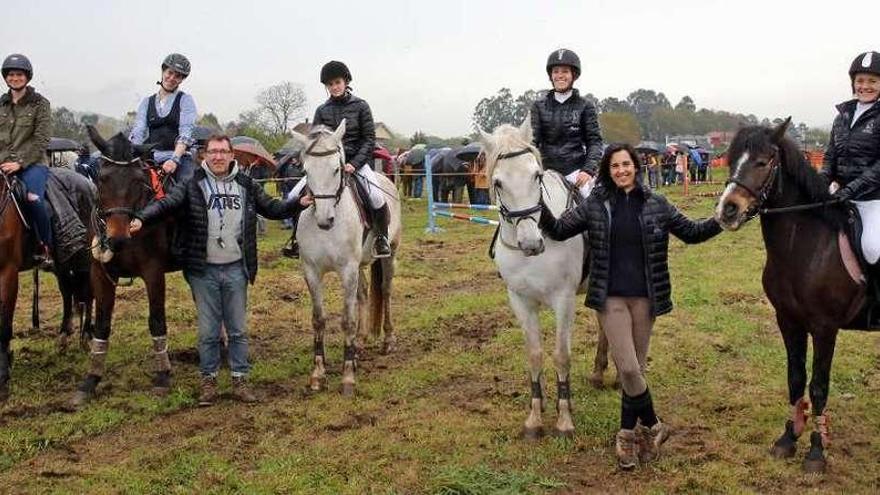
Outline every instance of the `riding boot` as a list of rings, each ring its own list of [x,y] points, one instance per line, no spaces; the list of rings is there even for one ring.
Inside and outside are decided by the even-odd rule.
[[[299,259],[299,247],[296,238],[297,229],[298,223],[298,219],[295,217],[291,219],[291,235],[288,241],[282,249],[282,255],[289,258],[295,259]]]
[[[34,259],[41,270],[48,272],[54,272],[54,261],[51,252],[50,247],[44,243],[40,243],[37,248],[37,252],[34,257]]]
[[[153,392],[158,395],[166,396],[170,389],[171,362],[168,355],[167,336],[152,337],[155,363],[155,375],[153,381]]]
[[[373,210],[374,227],[376,234],[374,249],[376,258],[382,258],[391,256],[391,248],[389,243],[388,234],[389,219],[390,215],[387,203],[381,207]]]

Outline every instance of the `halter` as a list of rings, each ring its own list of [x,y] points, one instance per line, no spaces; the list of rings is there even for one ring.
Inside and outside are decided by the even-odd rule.
[[[342,170],[343,160],[343,156],[338,146],[336,149],[319,152],[312,151],[318,141],[314,140],[304,152],[305,155],[316,157],[325,157],[339,154],[340,176],[340,181],[337,190],[332,194],[314,194],[314,190],[311,198],[318,199],[334,199],[334,207],[338,205],[341,199],[342,194],[346,186],[346,177]]]

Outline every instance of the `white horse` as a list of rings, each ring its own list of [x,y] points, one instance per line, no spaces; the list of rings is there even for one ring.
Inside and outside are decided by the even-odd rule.
[[[367,282],[363,268],[371,266],[369,298],[370,324],[373,335],[377,336],[384,330],[383,352],[392,352],[395,342],[390,313],[391,284],[394,271],[394,255],[400,243],[401,229],[400,202],[394,184],[383,175],[377,174],[377,183],[369,185],[381,189],[386,196],[390,213],[389,237],[393,256],[374,260],[371,250],[375,235],[371,232],[365,234],[365,228],[355,198],[356,191],[342,167],[345,161],[342,139],[345,132],[345,119],[334,132],[321,125],[314,128],[307,137],[294,131],[293,136],[303,147],[302,158],[308,187],[314,199],[314,205],[300,214],[296,238],[300,246],[300,256],[313,307],[312,319],[314,330],[314,367],[309,380],[311,390],[321,390],[325,383],[325,364],[323,340],[325,325],[323,306],[323,275],[332,270],[340,276],[344,292],[342,322],[345,338],[342,390],[344,395],[354,394],[357,346],[363,345],[358,339],[365,337],[367,325]]]
[[[585,246],[582,236],[576,236],[562,242],[544,238],[538,225],[542,202],[558,217],[567,207],[569,192],[560,174],[542,169],[539,151],[533,146],[530,119],[526,118],[520,128],[504,124],[490,134],[480,131],[487,158],[487,172],[491,179],[491,190],[499,207],[500,226],[494,258],[499,271],[507,286],[510,304],[524,331],[531,383],[531,398],[530,411],[523,428],[523,435],[530,440],[543,436],[543,406],[542,377],[543,355],[539,312],[543,304],[554,311],[556,319],[556,341],[553,355],[557,378],[557,420],[554,433],[563,436],[573,436],[574,428],[571,412],[571,398],[569,378],[572,328],[575,314],[576,294],[580,292]]]

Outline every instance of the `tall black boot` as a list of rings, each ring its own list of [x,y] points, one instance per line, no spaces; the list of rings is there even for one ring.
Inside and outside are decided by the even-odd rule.
[[[387,203],[380,208],[373,210],[374,228],[376,236],[374,248],[376,258],[382,258],[391,256],[391,250],[388,237],[388,228],[390,215]]]
[[[298,224],[298,219],[299,218],[295,217],[290,220],[292,220],[291,235],[289,240],[282,249],[282,255],[289,258],[298,259],[300,254],[299,253],[299,248],[298,244],[296,240],[296,236]]]

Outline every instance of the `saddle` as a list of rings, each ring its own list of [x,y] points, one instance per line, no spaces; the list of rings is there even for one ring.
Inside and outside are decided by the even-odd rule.
[[[843,327],[847,329],[866,331],[880,331],[880,275],[880,261],[873,266],[868,263],[863,251],[862,244],[863,223],[858,209],[853,203],[849,203],[845,206],[848,219],[845,231],[839,232],[838,243],[843,263],[850,276],[855,282],[866,285],[866,298],[865,302],[860,310],[850,323]]]

